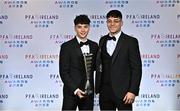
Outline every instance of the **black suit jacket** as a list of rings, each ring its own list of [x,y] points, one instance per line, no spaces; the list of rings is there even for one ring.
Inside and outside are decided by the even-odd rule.
[[[121,99],[124,98],[124,97],[127,92],[131,92],[135,94],[136,95],[138,95],[141,78],[142,72],[142,66],[139,48],[137,39],[129,36],[125,34],[122,32],[112,56],[112,59],[110,73],[111,83],[113,91],[116,96]],[[99,50],[97,56],[97,64],[96,83],[96,93],[100,93],[99,92],[101,85],[101,76],[103,73],[102,63],[101,56],[104,52],[102,52],[102,47],[107,41],[107,34],[100,39],[99,46]]]
[[[59,65],[60,75],[62,80],[64,84],[63,90],[64,96],[74,96],[74,91],[78,88],[80,88],[82,90],[84,90],[86,79],[85,69],[83,57],[82,50],[81,52],[80,46],[76,38],[76,37],[71,40],[62,44],[61,47],[60,54]],[[98,48],[98,44],[90,40],[88,40],[89,45],[90,49],[90,53],[94,54],[93,55],[93,66],[95,66],[95,61],[96,55]],[[91,75],[90,80],[91,86],[94,86],[93,81],[93,73],[95,69],[95,67],[93,67],[91,71]]]

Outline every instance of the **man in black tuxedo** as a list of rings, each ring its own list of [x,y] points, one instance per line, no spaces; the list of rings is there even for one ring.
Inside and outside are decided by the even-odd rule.
[[[99,93],[99,97],[100,107],[101,110],[132,110],[132,104],[134,101],[136,96],[138,95],[139,89],[142,73],[142,65],[141,61],[139,48],[137,39],[128,35],[127,35],[121,31],[121,28],[123,24],[122,19],[122,15],[120,11],[116,10],[112,10],[108,12],[106,16],[107,20],[107,28],[108,26],[109,33],[101,38],[99,42],[99,50],[97,54],[97,64],[96,83],[95,88],[96,86],[96,93]]]
[[[93,73],[95,69],[95,66],[96,56],[98,48],[98,44],[86,38],[90,29],[90,19],[85,15],[78,15],[74,20],[75,29],[76,35],[73,39],[66,42],[61,45],[60,56],[59,63],[60,75],[62,80],[64,84],[63,91],[63,101],[62,110],[76,110],[77,106],[80,110],[93,110],[93,102],[94,96],[93,91],[94,93],[94,80]],[[85,90],[85,86],[87,79],[86,71],[85,66],[85,62],[83,58],[83,54],[91,54],[92,56],[92,60],[88,63],[91,63],[90,67],[90,73],[89,80],[88,78],[92,90],[90,94],[86,94]]]

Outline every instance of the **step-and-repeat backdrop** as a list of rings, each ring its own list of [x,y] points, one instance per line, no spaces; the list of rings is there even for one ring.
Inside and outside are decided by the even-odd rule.
[[[140,93],[133,105],[135,111],[169,111],[180,110],[180,0],[1,0],[0,3],[0,111],[42,111],[46,110],[51,111],[58,111],[61,109],[63,96],[62,91],[63,84],[59,75],[59,51],[61,47],[61,44],[73,38],[75,34],[73,21],[76,15],[83,14],[87,14],[91,20],[91,29],[89,34],[89,38],[97,42],[98,42],[101,36],[108,33],[105,16],[108,11],[112,9],[122,10],[124,23],[122,31],[135,37],[139,40],[143,69],[143,75],[140,89]],[[94,109],[99,109],[98,96],[96,96],[94,100]]]

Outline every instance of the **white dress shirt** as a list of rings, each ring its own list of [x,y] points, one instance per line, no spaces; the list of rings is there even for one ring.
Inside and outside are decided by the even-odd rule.
[[[89,45],[83,45],[81,48],[82,53],[90,53],[90,50]],[[86,42],[87,40],[86,41],[82,41],[79,37],[76,37],[78,41],[79,45],[81,41],[82,42]]]
[[[82,53],[90,53],[90,50],[89,45],[83,45],[81,48]],[[82,41],[79,37],[76,36],[78,42],[80,45],[80,42],[86,42],[87,40],[86,38],[86,41]],[[76,95],[79,90],[81,89],[77,88],[74,92],[74,95]]]
[[[121,34],[121,31],[115,35],[114,36],[116,39],[116,41],[112,40],[108,40],[107,43],[106,48],[109,55],[112,56],[117,44],[119,38]],[[112,35],[109,34],[110,37],[112,37]]]

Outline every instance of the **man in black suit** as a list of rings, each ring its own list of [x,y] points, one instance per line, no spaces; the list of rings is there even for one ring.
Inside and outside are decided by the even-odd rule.
[[[96,86],[95,84],[96,89],[96,93],[99,93],[99,97],[100,107],[101,110],[132,110],[132,104],[134,101],[136,96],[138,95],[139,89],[142,73],[142,65],[141,61],[139,48],[137,39],[128,35],[127,35],[121,31],[121,28],[123,24],[122,19],[122,15],[120,11],[116,10],[112,10],[108,12],[106,16],[107,20],[107,25],[109,32],[109,33],[101,38],[99,42],[99,50],[97,54],[97,67]]]
[[[63,91],[63,101],[62,110],[76,110],[77,106],[80,110],[93,110],[93,105],[94,93],[93,95],[94,89],[94,84],[93,73],[95,69],[96,54],[98,49],[98,44],[86,38],[90,29],[90,19],[85,15],[78,15],[74,20],[75,29],[76,35],[73,39],[66,42],[61,45],[60,56],[59,64],[60,74],[62,80],[64,84]],[[83,58],[83,54],[91,54],[90,68],[90,75],[87,79],[87,71],[85,67],[85,62]],[[88,79],[91,87],[91,92],[87,94],[86,94],[85,90],[85,86]]]

